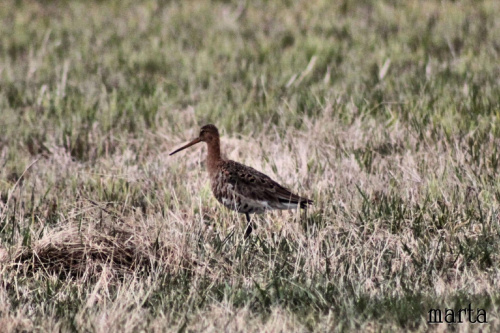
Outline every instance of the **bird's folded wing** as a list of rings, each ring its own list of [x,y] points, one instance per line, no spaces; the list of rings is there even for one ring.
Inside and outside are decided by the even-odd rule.
[[[234,190],[240,195],[249,199],[259,201],[268,201],[269,203],[298,204],[303,208],[309,204],[312,204],[312,200],[298,196],[276,182],[266,175],[250,167],[231,161],[234,165],[229,174],[229,182],[234,185]]]

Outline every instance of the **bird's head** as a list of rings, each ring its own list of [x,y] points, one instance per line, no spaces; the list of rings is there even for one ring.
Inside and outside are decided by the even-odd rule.
[[[196,144],[200,142],[205,142],[210,145],[213,141],[215,143],[219,138],[219,134],[218,130],[216,126],[211,124],[209,124],[202,127],[201,126],[199,137],[193,140],[184,146],[180,148],[169,154],[170,155],[172,155],[191,146]]]

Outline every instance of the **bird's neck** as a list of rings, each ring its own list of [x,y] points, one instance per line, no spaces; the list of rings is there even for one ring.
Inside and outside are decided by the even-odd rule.
[[[214,140],[207,145],[208,149],[207,160],[207,168],[209,172],[211,175],[216,173],[218,164],[221,159],[220,144],[220,140],[217,138],[218,139]]]

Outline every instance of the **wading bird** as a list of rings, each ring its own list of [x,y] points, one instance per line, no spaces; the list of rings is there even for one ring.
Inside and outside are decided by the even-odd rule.
[[[220,148],[220,137],[217,127],[211,124],[202,127],[200,131],[199,137],[193,140],[184,146],[169,154],[172,155],[191,146],[201,142],[206,142],[208,149],[207,160],[206,164],[210,178],[212,191],[216,199],[225,206],[240,213],[245,213],[248,225],[244,235],[246,239],[251,233],[253,228],[251,223],[249,214],[254,213],[260,214],[268,210],[281,210],[296,209],[297,207],[304,208],[313,203],[313,200],[298,196],[276,182],[266,175],[250,167],[231,160],[224,159],[221,155]]]

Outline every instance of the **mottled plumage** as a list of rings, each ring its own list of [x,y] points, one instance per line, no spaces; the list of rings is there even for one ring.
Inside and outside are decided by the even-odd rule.
[[[217,200],[225,206],[240,213],[244,213],[250,223],[249,213],[263,213],[267,210],[272,210],[276,209],[281,210],[300,208],[305,208],[314,201],[298,196],[276,182],[266,175],[252,168],[231,160],[227,160],[222,157],[220,151],[220,141],[218,129],[213,125],[206,125],[201,128],[199,137],[182,147],[171,153],[172,155],[199,142],[206,142],[208,147],[207,162],[207,167],[210,177],[212,191]],[[253,227],[249,224],[245,234],[246,237],[250,234]]]

